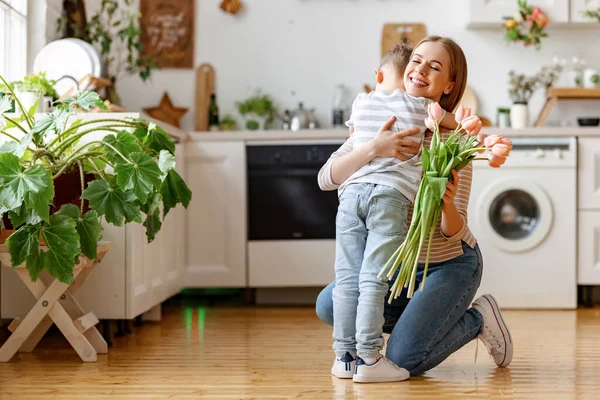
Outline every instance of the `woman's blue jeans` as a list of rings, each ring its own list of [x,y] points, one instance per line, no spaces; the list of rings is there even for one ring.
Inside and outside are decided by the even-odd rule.
[[[405,368],[415,377],[438,365],[450,355],[478,336],[483,324],[481,313],[470,307],[479,286],[482,274],[483,261],[478,245],[473,249],[463,242],[463,255],[441,263],[433,263],[429,265],[426,283],[423,291],[417,289],[411,299],[406,298],[406,290],[390,304],[386,295],[384,312],[385,322],[383,331],[390,334],[387,345],[386,356],[400,367]],[[332,290],[336,283],[331,283],[320,292],[316,304],[316,312],[319,318],[329,325],[333,325],[333,313]],[[418,284],[422,279],[424,265],[419,265],[417,276]]]

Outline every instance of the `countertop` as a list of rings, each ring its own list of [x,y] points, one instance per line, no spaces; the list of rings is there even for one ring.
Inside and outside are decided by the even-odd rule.
[[[249,131],[244,130],[227,132],[189,132],[190,141],[195,142],[226,141],[269,141],[322,140],[330,140],[341,141],[348,137],[348,129],[317,129],[315,130],[302,130],[294,132],[281,130]],[[546,127],[519,129],[508,129],[493,127],[484,128],[484,132],[489,135],[495,134],[506,136],[511,138],[518,137],[600,137],[600,127]]]

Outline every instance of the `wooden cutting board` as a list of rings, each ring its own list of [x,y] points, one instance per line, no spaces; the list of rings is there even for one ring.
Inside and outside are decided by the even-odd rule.
[[[381,53],[382,57],[390,48],[399,43],[405,36],[413,46],[417,45],[421,40],[427,37],[427,31],[425,25],[420,23],[403,23],[401,24],[386,24],[383,26],[381,43]]]
[[[212,65],[205,63],[197,67],[196,72],[196,88],[195,111],[195,131],[208,131],[209,126],[209,116],[208,111],[211,94],[215,93],[215,72]]]

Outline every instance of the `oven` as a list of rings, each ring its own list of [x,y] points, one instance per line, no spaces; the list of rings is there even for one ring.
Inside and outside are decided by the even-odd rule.
[[[335,222],[338,204],[337,191],[321,191],[317,182],[318,172],[333,152],[337,150],[342,143],[308,143],[299,142],[286,144],[248,144],[246,152],[247,171],[248,245],[249,282],[252,287],[319,286],[328,284],[333,278],[333,262],[335,255]]]

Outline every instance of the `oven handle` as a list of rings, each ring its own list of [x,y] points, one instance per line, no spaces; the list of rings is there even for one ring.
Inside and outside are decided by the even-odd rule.
[[[264,170],[248,170],[248,177],[289,177],[293,176],[314,177],[315,179],[318,174],[319,169],[311,169],[307,168],[297,169],[296,168],[292,169]]]

